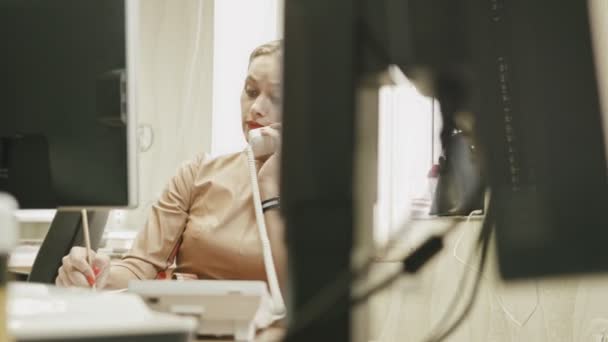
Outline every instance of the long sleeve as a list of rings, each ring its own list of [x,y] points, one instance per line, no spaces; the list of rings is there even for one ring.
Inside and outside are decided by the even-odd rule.
[[[199,157],[180,168],[176,175],[172,178],[159,199],[153,206],[146,223],[142,230],[138,233],[131,250],[122,260],[113,262],[108,287],[113,288],[119,288],[126,287],[130,279],[154,279],[160,271],[166,270],[173,262],[174,252],[178,245],[186,225],[192,200],[192,190],[198,169],[202,162],[203,157]]]

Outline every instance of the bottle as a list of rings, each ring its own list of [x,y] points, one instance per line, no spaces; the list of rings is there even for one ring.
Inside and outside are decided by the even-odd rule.
[[[14,214],[17,208],[17,203],[12,197],[6,194],[0,193],[0,342],[11,342],[14,340],[10,337],[8,329],[7,304],[8,295],[7,291],[8,279],[8,260],[11,252],[16,245],[17,227],[16,219]]]

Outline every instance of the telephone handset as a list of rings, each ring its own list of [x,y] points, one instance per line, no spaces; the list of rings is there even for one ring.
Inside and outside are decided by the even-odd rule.
[[[278,146],[274,137],[262,134],[262,130],[265,128],[257,128],[249,131],[249,137],[248,141],[253,153],[256,158],[260,158],[269,156],[275,152]]]
[[[283,298],[279,286],[270,243],[263,213],[259,189],[255,159],[271,155],[278,148],[275,138],[271,136],[266,136],[261,134],[262,128],[249,131],[249,144],[247,147],[247,157],[255,211],[257,225],[262,246],[264,264],[266,271],[269,288],[272,299],[272,312],[276,319],[285,317],[286,310]]]

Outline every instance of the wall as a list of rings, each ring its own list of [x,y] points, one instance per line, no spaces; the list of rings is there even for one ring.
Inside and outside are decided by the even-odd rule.
[[[598,342],[608,340],[608,275],[552,278],[506,284],[500,279],[496,263],[495,250],[492,244],[475,305],[471,313],[457,332],[445,341],[452,342]],[[477,272],[478,254],[470,258],[469,252],[474,245],[481,223],[481,219],[474,219],[469,222],[461,222],[457,229],[446,239],[444,249],[415,276],[404,276],[394,285],[371,300],[372,323],[372,340],[377,342],[402,341],[424,341],[448,308],[454,296],[461,298],[461,304],[468,300],[472,283],[468,282],[464,291],[458,293],[458,284],[465,270],[469,269],[469,281]],[[444,219],[418,221],[407,240],[397,249],[404,253],[424,237],[450,224]],[[376,263],[374,278],[380,279],[384,273],[399,269],[400,265],[389,256],[386,262]],[[458,305],[458,313],[464,305]]]
[[[140,0],[139,5],[139,25],[140,39],[134,47],[139,50],[138,74],[139,78],[137,97],[139,124],[152,131],[153,139],[150,148],[139,155],[139,207],[135,210],[127,211],[123,217],[109,223],[108,229],[139,229],[143,224],[152,204],[158,197],[165,185],[182,163],[200,153],[209,153],[211,149],[213,56],[213,24],[214,0]]]

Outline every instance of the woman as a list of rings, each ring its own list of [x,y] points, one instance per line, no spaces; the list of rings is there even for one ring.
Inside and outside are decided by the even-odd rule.
[[[199,157],[184,165],[172,179],[153,208],[143,229],[139,232],[131,250],[122,260],[113,262],[105,255],[93,254],[92,268],[87,262],[85,248],[75,246],[64,259],[56,280],[57,286],[77,286],[88,287],[94,284],[99,288],[125,288],[131,279],[163,279],[169,277],[168,273],[193,275],[200,279],[229,279],[266,280],[262,251],[256,223],[246,152],[241,152],[210,159]],[[262,134],[271,136],[278,141],[281,116],[280,56],[282,51],[280,42],[272,42],[258,47],[251,53],[247,75],[241,95],[242,127],[245,137],[251,129],[262,128]],[[283,243],[283,226],[277,208],[269,208],[264,214],[280,284],[285,282],[285,247]],[[260,192],[262,201],[278,197],[279,156],[275,153],[264,159],[256,160]]]

